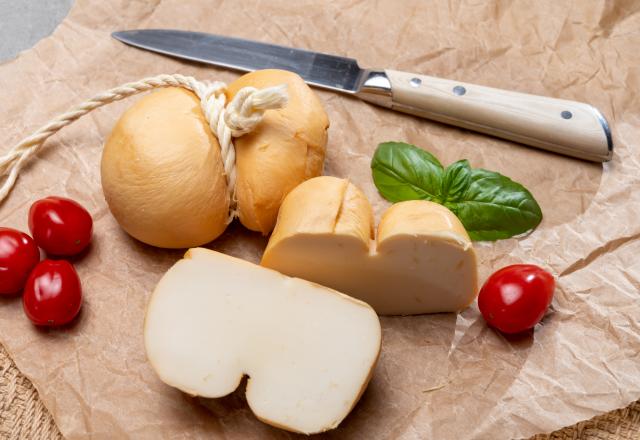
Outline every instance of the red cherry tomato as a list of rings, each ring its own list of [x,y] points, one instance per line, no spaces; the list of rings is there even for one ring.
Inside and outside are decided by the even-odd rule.
[[[532,328],[541,320],[552,300],[555,287],[555,281],[552,275],[538,266],[526,264],[518,264],[505,267],[492,274],[487,280],[480,291],[478,299],[478,306],[484,318],[489,325],[496,328],[504,333],[511,334],[518,333]]]
[[[23,298],[24,311],[33,324],[41,326],[57,326],[66,324],[73,320],[80,310],[82,302],[81,282],[72,264],[64,260],[50,260],[46,259],[39,263],[30,274],[25,287]]]
[[[20,231],[9,228],[0,228],[0,294],[7,295],[18,293],[22,290],[29,274],[33,268],[40,260],[40,253],[33,239],[28,235]]]
[[[91,241],[92,233],[92,219],[88,211],[75,201],[64,198],[52,196],[39,200],[32,204],[29,213],[29,227],[35,241],[48,254],[58,256],[69,256],[77,254],[84,250]]]

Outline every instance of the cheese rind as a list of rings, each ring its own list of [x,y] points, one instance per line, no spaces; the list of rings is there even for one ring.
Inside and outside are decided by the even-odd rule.
[[[378,228],[377,240],[369,240],[368,232],[372,223],[370,205],[362,192],[346,180],[324,175],[301,184],[284,199],[276,227],[263,256],[261,264],[291,276],[295,276],[325,285],[358,298],[370,304],[381,315],[402,315],[458,311],[469,305],[475,298],[477,291],[477,266],[475,254],[469,237],[457,217],[444,206],[426,201],[408,201],[395,204],[385,212]]]
[[[268,269],[206,249],[192,249],[168,271],[158,284],[150,300],[145,320],[145,347],[152,366],[164,382],[192,395],[207,397],[221,397],[235,390],[244,375],[249,376],[246,392],[247,402],[257,417],[269,424],[293,431],[309,434],[334,429],[354,406],[369,381],[380,351],[381,329],[376,313],[367,304],[332,290],[303,280],[290,278]]]

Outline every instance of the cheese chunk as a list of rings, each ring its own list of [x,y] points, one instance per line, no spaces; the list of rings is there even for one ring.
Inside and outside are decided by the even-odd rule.
[[[472,244],[464,228],[456,216],[444,206],[426,201],[408,201],[395,204],[385,212],[378,228],[377,240],[373,238],[373,223],[371,206],[362,192],[346,180],[327,176],[310,179],[300,185],[287,196],[282,204],[275,229],[263,256],[261,264],[291,276],[303,278],[335,289],[367,302],[381,315],[402,315],[458,311],[468,306],[475,298],[477,291],[477,264]]]
[[[299,75],[288,71],[275,69],[266,69],[245,74],[228,85],[227,96],[230,102],[237,92],[245,87],[265,88],[282,84],[287,84],[288,104],[283,108],[266,111],[261,123],[251,132],[234,139],[237,172],[236,193],[240,222],[247,228],[267,235],[273,230],[280,204],[286,194],[306,179],[318,176],[322,173],[327,141],[328,118],[321,102],[316,94]]]
[[[227,395],[236,389],[244,375],[249,376],[246,389],[247,402],[257,417],[266,423],[292,431],[309,434],[325,431],[336,427],[352,409],[370,380],[381,347],[381,329],[377,315],[367,304],[327,288],[302,280],[288,277],[271,270],[209,250],[197,248],[191,250],[163,276],[150,299],[145,320],[144,337],[148,359],[159,376],[164,382],[189,394],[212,398]]]

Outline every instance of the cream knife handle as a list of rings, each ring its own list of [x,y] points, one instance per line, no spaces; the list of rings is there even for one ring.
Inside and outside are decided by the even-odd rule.
[[[384,70],[391,87],[391,102],[377,102],[399,111],[484,133],[524,144],[583,159],[600,162],[612,159],[613,146],[608,123],[601,113],[593,106],[583,103],[509,91],[428,76],[391,70]]]

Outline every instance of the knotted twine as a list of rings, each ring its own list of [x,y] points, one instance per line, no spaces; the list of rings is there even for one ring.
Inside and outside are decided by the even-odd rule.
[[[103,92],[85,101],[68,111],[54,118],[31,135],[21,141],[8,152],[0,157],[0,179],[5,179],[0,189],[0,203],[4,200],[14,186],[18,176],[30,157],[38,151],[49,137],[81,117],[102,106],[155,88],[180,87],[193,91],[200,100],[200,104],[211,131],[219,141],[230,203],[229,223],[237,215],[235,191],[236,184],[235,149],[232,138],[241,136],[252,131],[261,121],[266,110],[281,108],[286,105],[288,98],[286,91],[286,84],[262,89],[246,87],[239,90],[231,101],[226,106],[226,84],[220,81],[210,82],[201,82],[190,76],[162,74],[122,85]]]

